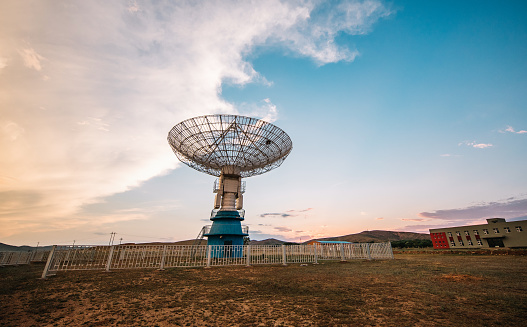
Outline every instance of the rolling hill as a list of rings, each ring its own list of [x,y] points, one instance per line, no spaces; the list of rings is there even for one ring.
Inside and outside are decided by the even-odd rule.
[[[430,234],[425,234],[409,232],[403,232],[385,231],[376,230],[372,231],[364,231],[359,233],[340,236],[316,239],[314,239],[301,243],[306,244],[313,241],[343,241],[359,243],[376,242],[382,242],[404,240],[430,240]],[[259,241],[251,239],[250,245],[280,245],[287,242],[271,238]]]
[[[279,240],[272,238],[268,238],[270,239],[260,240],[261,241],[256,240],[252,240],[250,241],[250,245],[281,245],[287,242]]]
[[[6,252],[13,251],[17,251],[24,252],[33,251],[37,248],[36,247],[28,246],[27,245],[21,246],[15,246],[2,243],[0,243],[0,250],[1,252],[6,251]],[[53,247],[51,246],[45,246],[41,247],[38,247],[39,251],[44,250],[49,250]]]
[[[327,238],[314,239],[320,241],[336,241],[359,242],[382,242],[404,240],[412,240],[416,239],[421,240],[430,240],[430,234],[425,234],[409,232],[400,232],[388,231],[374,230],[372,231],[364,231],[359,233]],[[311,240],[307,242],[315,241]]]

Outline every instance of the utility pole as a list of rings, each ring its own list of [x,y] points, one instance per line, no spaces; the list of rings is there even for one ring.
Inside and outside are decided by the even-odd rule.
[[[119,245],[121,245],[121,243],[123,239],[121,236]]]
[[[111,232],[110,237],[109,246],[113,245],[113,243],[115,236],[116,232]]]
[[[38,252],[39,242],[37,242],[37,245],[32,255],[31,261],[32,260],[34,259],[37,252]]]
[[[73,240],[73,242],[72,246],[76,245],[75,244],[75,240]]]

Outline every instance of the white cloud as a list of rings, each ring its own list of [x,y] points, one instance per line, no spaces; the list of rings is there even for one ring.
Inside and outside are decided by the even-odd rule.
[[[490,144],[479,143],[477,144],[473,144],[471,145],[475,148],[479,148],[483,149],[484,148],[491,147],[494,145]]]
[[[25,129],[16,123],[12,121],[7,121],[1,122],[0,120],[0,129],[5,139],[12,141],[14,141],[24,134],[25,130]]]
[[[334,37],[341,31],[351,34],[361,34],[367,31],[375,21],[390,12],[376,1],[348,1],[336,7],[317,1],[286,1],[270,0],[254,2],[224,1],[182,2],[165,1],[111,2],[105,1],[64,3],[49,0],[29,3],[18,1],[0,3],[0,58],[10,58],[9,67],[0,73],[0,112],[3,120],[2,133],[8,137],[0,138],[2,182],[0,186],[1,198],[23,194],[13,202],[0,204],[0,216],[11,221],[31,216],[31,224],[46,226],[59,218],[64,227],[85,221],[78,218],[80,208],[103,197],[130,189],[151,178],[176,167],[177,161],[166,142],[166,135],[172,126],[183,119],[202,114],[239,112],[234,106],[221,98],[222,83],[228,82],[242,85],[256,81],[267,83],[244,58],[255,46],[278,44],[287,47],[294,53],[312,58],[320,64],[342,60],[353,60],[357,50],[342,49],[335,43]],[[275,121],[279,109],[266,98],[259,107],[264,118]],[[46,74],[37,77],[27,73],[29,68]],[[1,59],[0,66],[6,67],[7,60]],[[0,237],[6,229],[0,227]],[[122,219],[108,216],[108,220]]]
[[[276,105],[273,104],[270,99],[266,98],[259,103],[258,104],[254,103],[241,103],[236,106],[240,114],[247,116],[259,118],[263,120],[271,123],[275,122],[278,118],[278,111]]]
[[[107,123],[103,122],[100,118],[88,117],[84,120],[77,122],[77,125],[84,126],[91,126],[96,129],[99,130],[107,132],[111,130],[109,130],[110,125]]]
[[[458,144],[458,146],[465,145],[471,147],[482,149],[486,148],[494,146],[492,145],[494,144],[486,143],[478,143],[475,141],[463,141]]]
[[[503,131],[501,130],[498,132],[503,133],[508,132],[518,134],[526,134],[527,132],[527,130],[514,131],[516,130],[511,126],[507,126],[507,128]]]
[[[270,100],[269,99],[265,99],[262,101],[264,101],[267,111],[267,113],[262,119],[269,122],[273,122],[277,120],[278,114],[278,113],[276,105],[272,104]]]
[[[130,4],[128,7],[128,11],[131,13],[135,13],[139,11],[139,7],[137,3],[137,2],[133,1],[135,2],[131,3]]]
[[[5,58],[0,57],[0,69],[2,69],[6,67],[7,67],[7,59]]]
[[[343,31],[351,35],[356,35],[365,34],[379,18],[390,15],[391,11],[384,6],[378,1],[344,1],[337,4],[333,3],[319,2],[317,6],[312,3],[306,6],[309,10],[309,12],[304,11],[301,16],[303,19],[280,36],[280,39],[294,51],[306,56],[314,58],[320,64],[335,62],[342,60],[353,61],[359,54],[358,50],[354,49],[341,48],[335,43],[334,39],[338,32]]]
[[[34,69],[38,71],[42,70],[41,62],[44,58],[40,55],[32,48],[28,48],[20,50],[19,49],[19,53],[24,61],[24,65],[28,68]]]

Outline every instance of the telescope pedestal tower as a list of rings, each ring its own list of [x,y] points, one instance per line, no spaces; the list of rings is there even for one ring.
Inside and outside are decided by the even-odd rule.
[[[242,210],[243,204],[243,196],[244,190],[242,187],[241,178],[238,167],[223,167],[219,180],[214,184],[214,191],[216,194],[213,213],[210,218],[213,223],[209,231],[204,234],[208,239],[208,245],[244,245],[244,236],[248,236],[248,229],[243,230],[241,224],[244,219],[240,214],[238,210]]]

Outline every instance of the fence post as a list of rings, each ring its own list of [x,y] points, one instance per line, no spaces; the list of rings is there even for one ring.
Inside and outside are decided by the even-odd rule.
[[[163,248],[161,261],[159,270],[164,270],[165,259],[166,253],[166,247],[168,246],[164,245]]]
[[[114,246],[112,245],[110,248],[110,252],[108,258],[108,260],[106,266],[106,272],[110,272],[111,263],[114,250]]]
[[[284,244],[282,244],[282,251],[283,261],[282,265],[285,266],[287,265],[286,254],[286,248]]]
[[[68,265],[69,265],[70,257],[70,249],[73,249],[70,247],[69,246],[66,254],[66,259],[65,257],[64,261],[68,261]]]
[[[371,244],[370,243],[366,243],[366,248],[368,260],[371,260],[372,259],[371,255],[370,246]]]
[[[246,261],[246,266],[250,266],[250,262],[251,250],[251,245],[247,245],[246,256],[247,256]]]
[[[18,265],[21,260],[22,254],[24,254],[24,252],[18,252],[18,254],[17,258],[15,262],[15,265]]]
[[[313,244],[314,248],[314,264],[318,264],[318,258],[317,247],[318,247],[316,243]]]
[[[49,253],[47,262],[44,269],[43,273],[41,277],[41,279],[45,279],[49,270],[51,263],[53,259],[54,253],[56,249],[57,246],[55,245],[54,244],[50,253]]]
[[[206,268],[210,268],[211,266],[211,255],[212,245],[208,245],[207,248],[207,263]]]

